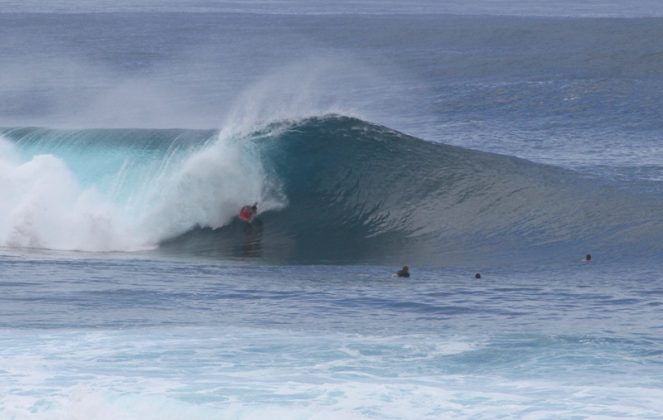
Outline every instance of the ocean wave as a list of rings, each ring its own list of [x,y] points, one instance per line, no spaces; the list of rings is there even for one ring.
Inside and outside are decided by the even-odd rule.
[[[6,198],[1,205],[0,243],[7,247],[32,247],[94,251],[128,251],[157,248],[158,252],[225,258],[259,258],[278,263],[371,262],[410,262],[440,264],[512,259],[545,259],[583,254],[587,251],[611,254],[650,255],[660,251],[661,223],[660,199],[612,187],[570,171],[515,158],[424,141],[359,119],[336,115],[327,115],[294,121],[282,121],[258,127],[253,132],[235,136],[207,130],[69,130],[17,129],[2,131],[4,152],[0,167],[0,179]],[[240,206],[258,201],[260,213],[256,222],[248,226],[235,217]]]

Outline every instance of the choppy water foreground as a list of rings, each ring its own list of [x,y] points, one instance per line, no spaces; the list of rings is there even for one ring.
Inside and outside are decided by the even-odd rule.
[[[268,415],[283,418],[339,418],[542,417],[599,416],[619,418],[657,417],[663,410],[663,342],[659,315],[663,299],[659,264],[640,262],[617,264],[598,260],[589,264],[570,261],[538,267],[485,268],[479,281],[471,269],[414,268],[410,280],[392,277],[393,266],[253,266],[152,259],[129,259],[125,256],[97,259],[66,254],[1,256],[0,353],[1,388],[0,413],[3,418],[68,419],[256,418]]]

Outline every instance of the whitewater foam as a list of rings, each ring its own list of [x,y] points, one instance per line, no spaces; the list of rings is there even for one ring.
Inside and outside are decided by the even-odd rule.
[[[574,341],[573,345],[550,339],[547,346],[526,345],[523,349],[519,338],[488,334],[478,341],[471,337],[451,338],[433,334],[381,337],[377,336],[226,327],[217,325],[209,328],[130,329],[123,331],[49,331],[0,332],[3,345],[1,368],[10,386],[0,397],[1,413],[23,419],[98,419],[253,418],[274,415],[283,418],[387,418],[410,419],[455,416],[522,416],[563,417],[574,415],[651,417],[661,409],[661,391],[651,382],[630,371],[618,343],[607,343],[614,359],[605,369],[596,350]],[[568,362],[553,355],[573,353],[575,366],[584,376],[565,368]],[[439,352],[440,347],[452,350]]]
[[[166,141],[160,145],[166,152],[160,157],[138,154],[132,149],[117,150],[117,145],[101,140],[91,145],[84,144],[90,139],[78,132],[64,138],[57,132],[48,132],[35,143],[27,144],[23,149],[6,139],[0,140],[0,186],[5,192],[0,208],[0,242],[1,246],[91,251],[132,251],[155,248],[160,241],[183,233],[195,227],[218,228],[228,223],[243,204],[261,202],[261,211],[279,208],[285,205],[276,183],[267,179],[249,143],[239,138],[217,137],[204,145],[181,150]],[[86,140],[76,148],[80,156],[63,151],[63,158],[53,154],[73,146],[66,141],[76,142],[82,137]],[[115,165],[104,165],[114,153]],[[102,152],[89,152],[91,148],[103,149]],[[48,143],[49,134],[58,140]],[[90,185],[82,186],[83,179]]]
[[[276,209],[284,206],[283,198],[279,196],[278,185],[268,179],[261,166],[260,161],[250,143],[241,138],[220,136],[213,144],[193,154],[172,174],[167,175],[165,181],[155,183],[155,188],[148,193],[149,201],[155,202],[154,208],[147,213],[143,220],[151,242],[157,242],[185,232],[194,227],[208,227],[214,229],[227,225],[236,215],[239,208],[250,203],[260,203],[260,212]]]
[[[64,161],[50,154],[35,155],[27,159],[20,159],[17,149],[6,140],[0,138],[0,188],[3,192],[3,198],[0,202],[0,245],[11,247],[49,248],[53,249],[103,251],[116,249],[131,250],[141,249],[139,243],[132,239],[128,225],[114,214],[112,205],[104,200],[94,188],[83,188],[69,169]]]

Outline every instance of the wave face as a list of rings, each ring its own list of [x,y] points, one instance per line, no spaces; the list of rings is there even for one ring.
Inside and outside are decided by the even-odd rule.
[[[541,259],[592,252],[617,255],[655,255],[661,250],[662,216],[658,199],[606,186],[573,172],[520,159],[427,142],[354,118],[331,115],[273,124],[243,136],[222,135],[215,131],[187,130],[75,130],[14,129],[3,131],[0,183],[9,198],[0,203],[0,243],[7,247],[30,247],[95,251],[130,251],[159,248],[158,252],[225,258],[261,258],[269,262],[298,263],[352,262],[448,264],[494,260]],[[259,220],[249,227],[234,217],[242,204],[260,202]]]

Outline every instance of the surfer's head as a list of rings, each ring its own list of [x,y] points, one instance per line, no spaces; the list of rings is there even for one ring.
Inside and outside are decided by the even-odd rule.
[[[591,261],[592,259],[592,258],[591,254],[587,254],[585,257],[585,261]]]
[[[397,276],[402,277],[409,277],[409,267],[406,265],[402,267],[402,269],[397,272]]]
[[[481,274],[480,273],[476,273],[475,276],[476,279],[480,279],[481,278]]]

